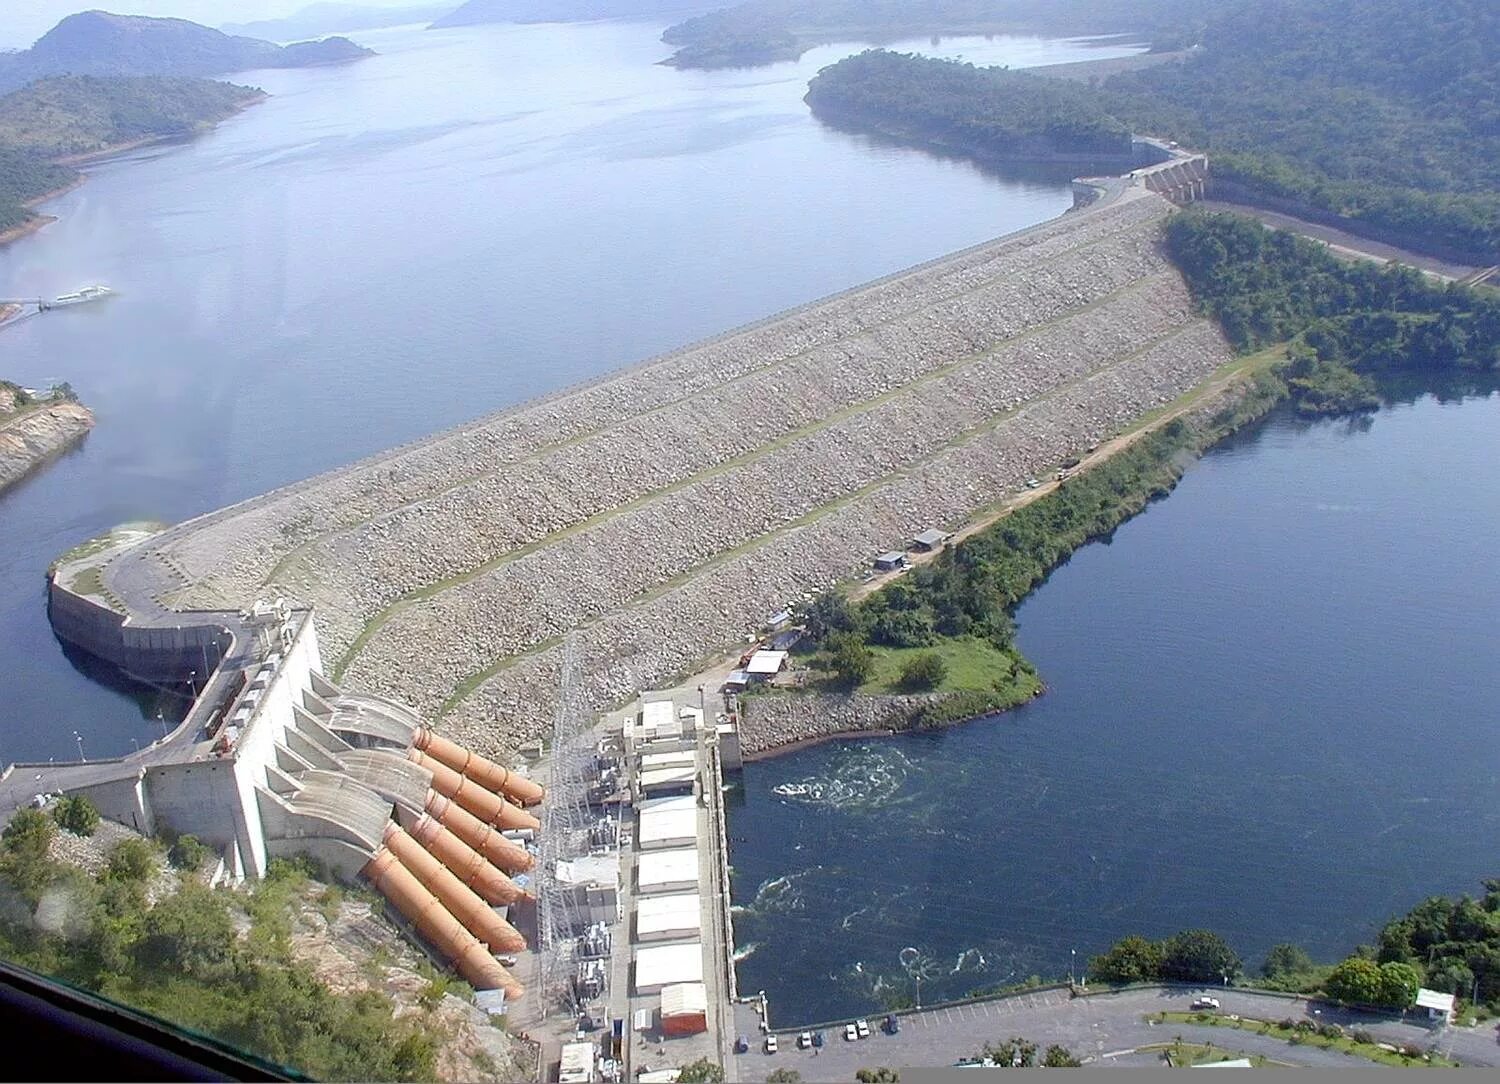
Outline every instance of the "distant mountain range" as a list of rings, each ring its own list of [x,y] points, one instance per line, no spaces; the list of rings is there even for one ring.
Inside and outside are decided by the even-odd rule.
[[[398,7],[373,7],[356,4],[329,2],[314,3],[285,18],[238,24],[224,23],[220,28],[225,34],[242,35],[274,41],[297,41],[338,33],[430,22],[452,12],[461,0]]]
[[[678,17],[713,10],[724,5],[713,0],[470,0],[431,25],[436,28],[496,23],[571,22],[607,19]]]
[[[372,55],[372,51],[340,37],[283,46],[252,38],[233,36],[184,20],[115,15],[97,10],[68,16],[26,51],[0,56],[0,91],[13,89],[39,78],[60,74],[117,75],[204,76],[260,68],[300,67],[345,62]]]

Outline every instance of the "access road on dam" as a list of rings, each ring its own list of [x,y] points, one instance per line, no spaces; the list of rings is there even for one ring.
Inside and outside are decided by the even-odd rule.
[[[955,528],[1058,465],[1198,386],[1232,359],[1219,330],[1196,313],[1184,283],[1161,250],[1162,226],[1174,207],[1142,186],[1113,182],[1096,204],[1029,230],[958,253],[543,399],[173,528],[108,562],[102,582],[130,610],[162,620],[162,608],[223,610],[277,598],[314,607],[324,659],[352,685],[406,702],[482,752],[504,753],[551,730],[565,633],[581,633],[580,704],[597,710],[691,671],[743,638],[792,599],[835,583],[928,526]]]

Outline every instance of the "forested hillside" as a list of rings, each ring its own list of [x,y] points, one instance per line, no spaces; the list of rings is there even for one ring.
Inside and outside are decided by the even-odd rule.
[[[253,38],[235,37],[185,20],[116,15],[98,11],[89,11],[67,17],[26,51],[0,57],[0,90],[14,89],[38,78],[61,74],[201,76],[266,67],[296,67],[332,63],[370,56],[371,52],[341,37],[283,47]]]
[[[23,204],[67,185],[77,176],[74,170],[51,163],[31,153],[0,146],[0,234],[22,225],[34,216]]]
[[[186,136],[208,127],[265,95],[258,89],[202,79],[151,77],[58,76],[40,80],[0,98],[0,145],[48,156],[77,155],[147,138]]]
[[[203,130],[265,95],[258,89],[202,79],[162,77],[108,77],[79,75],[45,78],[0,98],[0,232],[21,226],[35,217],[23,204],[72,183],[77,172],[51,159],[90,153],[147,139],[186,137]]]
[[[819,118],[843,127],[921,139],[989,158],[1029,159],[1129,157],[1131,150],[1130,130],[1105,112],[1096,93],[1077,84],[1019,72],[870,49],[824,69],[811,83],[806,100]]]
[[[1256,196],[1289,199],[1403,241],[1476,262],[1500,262],[1500,4],[1487,0],[1267,0],[1237,5],[1208,22],[1200,54],[1187,61],[1118,76],[1105,84],[1114,111],[1138,130],[1162,134],[1213,154],[1215,176]]]

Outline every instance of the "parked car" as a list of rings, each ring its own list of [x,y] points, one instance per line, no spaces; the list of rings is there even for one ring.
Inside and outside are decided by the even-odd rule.
[[[1209,996],[1198,997],[1193,1003],[1191,1007],[1193,1011],[1205,1010],[1218,1011],[1221,1006],[1220,1002],[1217,998]]]
[[[892,1036],[900,1032],[900,1022],[898,1017],[894,1014],[889,1014],[885,1020],[885,1031]]]
[[[825,1031],[819,1030],[813,1034],[813,1046],[820,1049],[825,1045],[826,1039]]]
[[[867,1020],[862,1018],[856,1021],[856,1028],[858,1039],[867,1039],[870,1035],[870,1028]]]
[[[1025,484],[1026,484],[1027,488],[1033,489],[1038,488],[1041,484],[1039,480],[1035,478],[1028,478]]]
[[[850,1042],[857,1041],[858,1035],[855,1023],[851,1022],[845,1025],[844,1034],[845,1040]]]
[[[765,1053],[768,1055],[773,1055],[777,1053],[778,1049],[778,1043],[776,1034],[768,1034],[765,1039]]]
[[[813,1038],[811,1032],[805,1031],[798,1035],[797,1045],[801,1049],[805,1049],[810,1048],[813,1044]]]
[[[734,1049],[736,1054],[743,1054],[747,1053],[750,1045],[747,1036],[741,1035],[736,1038]]]

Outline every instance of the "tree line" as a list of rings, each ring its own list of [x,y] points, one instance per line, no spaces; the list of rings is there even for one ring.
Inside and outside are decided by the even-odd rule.
[[[1408,267],[1337,259],[1323,245],[1237,215],[1194,211],[1172,217],[1166,229],[1166,247],[1200,305],[1219,322],[1230,342],[1243,353],[1287,342],[1290,362],[1283,372],[1301,409],[1314,413],[1335,412],[1379,405],[1372,375],[1411,371],[1429,376],[1447,372],[1493,372],[1500,369],[1500,296],[1491,291],[1439,283]]]
[[[824,68],[810,83],[806,100],[816,116],[838,126],[920,138],[988,158],[1130,157],[1131,135],[1127,127],[1105,111],[1096,93],[1078,84],[1000,68],[980,68],[968,63],[869,49]]]
[[[1336,965],[1317,965],[1301,947],[1285,942],[1270,949],[1257,975],[1244,984],[1326,997],[1352,1005],[1400,1011],[1413,1005],[1419,986],[1451,993],[1466,1003],[1500,1008],[1500,879],[1485,880],[1482,898],[1431,896],[1404,915],[1386,922],[1374,946],[1361,946]],[[1107,985],[1172,981],[1208,984],[1231,983],[1244,977],[1241,959],[1220,935],[1204,930],[1190,930],[1156,943],[1138,935],[1127,936],[1090,961],[1088,976]]]

